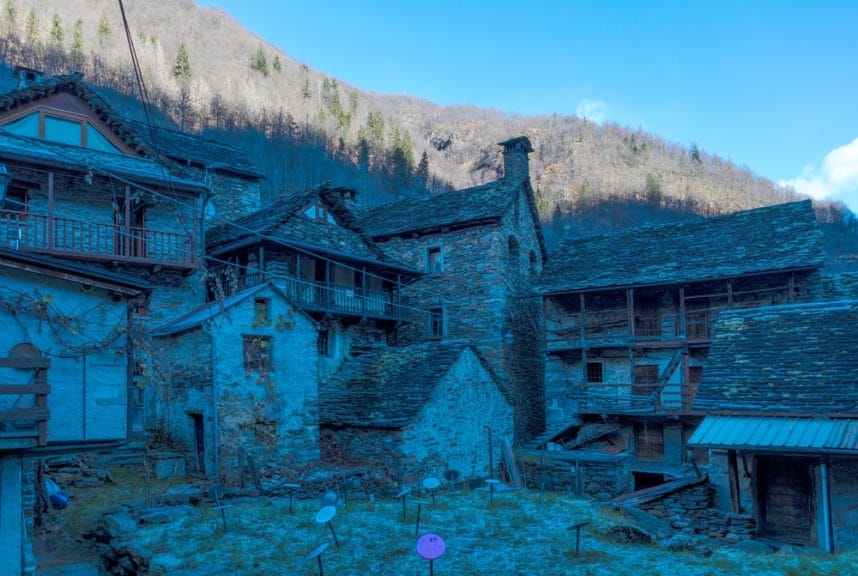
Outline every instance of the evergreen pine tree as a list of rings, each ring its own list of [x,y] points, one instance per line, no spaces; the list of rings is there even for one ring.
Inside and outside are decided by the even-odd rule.
[[[34,10],[30,10],[28,14],[25,27],[26,39],[32,46],[39,41],[39,25],[38,18]]]
[[[84,65],[84,45],[82,24],[82,20],[78,19],[75,23],[73,30],[73,37],[71,50],[71,54],[74,67],[79,70]]]
[[[62,22],[58,14],[54,13],[52,19],[52,24],[50,32],[50,36],[51,42],[57,45],[61,45],[64,41],[64,31],[63,27]]]
[[[191,75],[191,70],[188,52],[184,43],[182,43],[178,50],[173,70],[174,76],[183,81],[189,79]]]
[[[428,155],[426,150],[424,150],[416,170],[417,177],[420,183],[424,186],[428,183],[429,177],[429,160]]]
[[[104,48],[108,41],[111,35],[112,31],[108,20],[106,15],[102,15],[99,21],[97,32],[98,37],[99,47]]]
[[[275,54],[272,64],[272,67],[275,72],[280,73],[282,72],[282,62],[279,56]]]
[[[259,72],[266,77],[269,75],[269,71],[267,59],[264,49],[261,44],[251,59],[251,68]]]

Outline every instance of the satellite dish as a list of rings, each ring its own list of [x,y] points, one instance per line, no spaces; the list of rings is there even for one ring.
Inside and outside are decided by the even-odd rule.
[[[416,549],[419,555],[425,559],[430,560],[435,560],[444,554],[446,547],[446,543],[442,537],[433,533],[428,533],[419,538],[416,545]]]
[[[440,486],[440,482],[437,478],[433,477],[428,477],[423,480],[422,484],[425,490],[437,490]]]
[[[320,524],[325,524],[329,522],[336,514],[336,508],[333,506],[325,506],[318,511],[315,516],[315,521]]]

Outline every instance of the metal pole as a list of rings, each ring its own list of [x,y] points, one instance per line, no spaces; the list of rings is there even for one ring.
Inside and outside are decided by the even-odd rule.
[[[825,550],[830,553],[834,553],[834,539],[833,530],[831,522],[831,506],[828,464],[823,462],[820,466],[821,474],[821,479],[823,518],[825,542]]]

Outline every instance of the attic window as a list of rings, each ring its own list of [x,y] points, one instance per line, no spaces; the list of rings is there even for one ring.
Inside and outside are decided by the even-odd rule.
[[[115,153],[123,152],[94,126],[89,121],[87,116],[62,110],[50,109],[40,109],[36,111],[14,119],[4,124],[3,129],[16,135],[47,140],[54,142]]]
[[[243,338],[243,361],[245,372],[255,372],[266,374],[274,371],[272,340],[270,336],[252,336],[246,335],[241,338]]]
[[[336,221],[328,208],[323,204],[317,202],[311,205],[304,210],[304,215],[313,220],[320,222],[336,225]]]

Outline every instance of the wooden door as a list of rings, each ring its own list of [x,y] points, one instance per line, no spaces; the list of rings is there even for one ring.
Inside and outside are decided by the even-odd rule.
[[[781,460],[763,459],[757,465],[757,479],[759,510],[759,535],[786,542],[805,545],[814,543],[813,530],[815,519],[815,506],[811,465],[807,461],[797,460]]]

